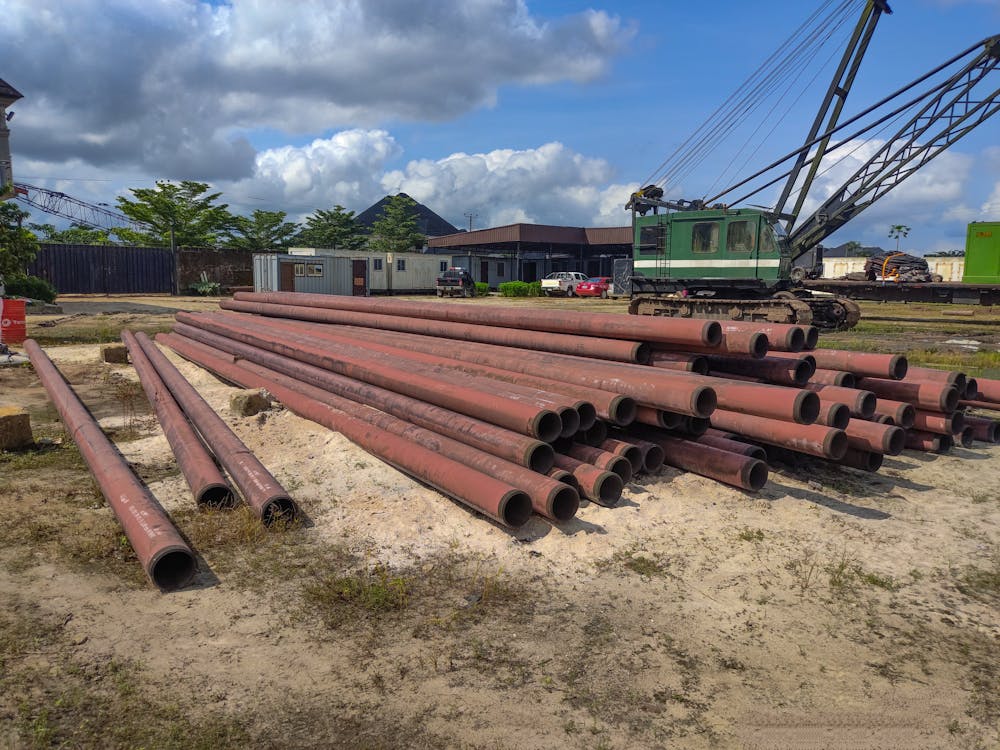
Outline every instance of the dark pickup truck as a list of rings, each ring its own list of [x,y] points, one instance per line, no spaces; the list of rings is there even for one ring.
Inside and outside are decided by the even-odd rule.
[[[436,292],[438,297],[459,295],[465,297],[471,297],[475,295],[475,284],[469,272],[462,268],[452,267],[436,278]]]

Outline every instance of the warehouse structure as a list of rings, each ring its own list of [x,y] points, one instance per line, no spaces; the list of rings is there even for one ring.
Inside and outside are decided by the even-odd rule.
[[[437,276],[452,264],[452,258],[434,254],[412,252],[404,253],[386,253],[363,250],[351,250],[316,248],[292,248],[285,254],[254,254],[254,291],[287,291],[365,296],[372,294],[407,294],[434,293]]]

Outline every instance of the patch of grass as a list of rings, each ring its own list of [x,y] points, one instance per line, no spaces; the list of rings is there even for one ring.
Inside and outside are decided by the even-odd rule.
[[[785,565],[786,570],[792,575],[794,585],[799,589],[799,593],[803,595],[808,591],[814,581],[814,576],[818,567],[818,563],[816,551],[811,549],[806,549],[803,553],[801,557],[788,561]]]
[[[348,621],[362,619],[368,616],[405,609],[408,601],[407,595],[408,581],[403,576],[391,574],[384,566],[377,566],[373,569],[365,569],[345,574],[332,573],[316,575],[302,586],[302,598],[305,606],[319,615],[328,627],[335,628]]]
[[[888,591],[897,591],[902,586],[891,576],[885,576],[872,572],[862,572],[858,574],[859,578],[862,582],[874,587],[881,588]]]
[[[737,536],[738,539],[742,541],[753,542],[759,542],[764,540],[765,535],[762,529],[752,529],[749,527],[744,527]]]
[[[961,593],[985,601],[995,601],[1000,599],[1000,556],[994,559],[992,567],[984,568],[973,565],[966,566],[957,577],[956,586]]]
[[[629,555],[623,562],[624,567],[640,575],[650,577],[661,576],[665,574],[666,570],[665,566],[650,558],[642,555]]]
[[[854,559],[849,556],[844,549],[833,562],[825,566],[824,570],[829,576],[828,583],[832,592],[840,596],[844,596],[854,592],[856,580],[860,572],[860,568]]]

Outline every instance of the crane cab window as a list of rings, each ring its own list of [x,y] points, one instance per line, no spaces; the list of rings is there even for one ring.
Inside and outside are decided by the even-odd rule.
[[[655,255],[661,253],[659,240],[660,232],[658,226],[645,226],[640,228],[639,247],[639,253],[642,255]]]
[[[778,251],[778,245],[774,230],[773,231],[764,226],[762,229],[760,243],[760,249],[761,253],[772,254],[776,254]]]
[[[728,224],[727,228],[726,251],[731,252],[739,253],[746,252],[752,252],[755,248],[755,236],[756,222],[746,221],[733,221]]]
[[[717,253],[719,246],[719,222],[699,222],[692,225],[692,244],[691,248],[693,253]]]

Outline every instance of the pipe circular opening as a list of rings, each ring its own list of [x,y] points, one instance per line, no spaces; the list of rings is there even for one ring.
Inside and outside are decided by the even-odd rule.
[[[552,517],[559,522],[563,522],[571,520],[575,515],[579,508],[579,496],[576,490],[567,485],[557,491],[551,499],[549,506]]]
[[[534,418],[530,427],[535,437],[544,442],[551,443],[562,434],[562,422],[560,417],[556,412],[549,410],[541,410]]]
[[[561,423],[560,437],[571,437],[577,433],[580,429],[580,415],[573,407],[560,407],[557,412]]]
[[[752,491],[760,490],[766,484],[768,477],[768,468],[766,462],[755,459],[746,463],[741,474],[741,480],[745,488]]]
[[[989,442],[994,443],[1000,442],[1000,424],[994,423],[987,428],[987,437]]]
[[[939,444],[937,450],[938,453],[946,453],[954,447],[954,441],[951,435],[941,435],[939,438]]]
[[[895,425],[896,421],[893,417],[887,414],[877,414],[872,417],[871,420],[872,421],[879,424],[890,425]]]
[[[874,416],[878,404],[878,400],[875,394],[869,391],[861,391],[856,398],[855,407],[855,411],[857,415],[864,419],[869,419]]]
[[[722,324],[718,321],[707,321],[703,327],[702,332],[702,343],[707,346],[713,347],[717,346],[722,342],[723,336]]]
[[[954,372],[952,379],[948,382],[952,385],[959,391],[960,396],[966,392],[968,384],[968,378],[964,373],[958,372]]]
[[[872,472],[878,471],[881,467],[883,463],[884,455],[879,453],[872,452],[868,452],[865,468],[869,471]]]
[[[954,387],[950,387],[942,392],[940,403],[943,411],[948,412],[954,411],[958,407],[959,397],[959,391]]]
[[[888,429],[883,439],[883,452],[887,455],[899,455],[905,446],[905,441],[906,433],[901,427],[893,426]]]
[[[715,392],[711,387],[705,386],[699,386],[692,392],[690,407],[695,416],[702,417],[707,417],[717,408],[717,396]]]
[[[604,471],[596,481],[594,486],[594,490],[596,494],[595,500],[601,504],[611,508],[617,505],[620,500],[624,488],[624,484],[618,475],[609,471]]]
[[[176,590],[188,584],[193,578],[197,569],[195,558],[189,550],[181,548],[173,548],[165,551],[150,563],[150,577],[157,586],[164,590]]]
[[[804,350],[812,350],[817,347],[819,339],[819,329],[815,326],[806,326],[803,328],[805,337]]]
[[[620,426],[625,426],[632,423],[636,419],[638,408],[637,404],[634,399],[626,396],[616,396],[611,402],[608,416],[611,421]]]
[[[575,475],[570,472],[560,469],[556,469],[554,473],[549,473],[550,478],[565,484],[578,491],[578,493],[580,488],[579,483]]]
[[[622,451],[621,455],[628,460],[632,468],[633,476],[638,473],[644,471],[645,462],[642,450],[636,446],[629,446]]]
[[[684,415],[674,412],[662,410],[658,410],[658,416],[659,426],[665,429],[675,429],[681,426],[684,420]]]
[[[889,367],[889,374],[892,379],[900,380],[904,378],[908,370],[908,361],[904,355],[894,355],[890,358]]]
[[[596,422],[598,417],[596,408],[591,402],[580,402],[576,408],[580,425],[579,429],[589,430]]]
[[[811,424],[815,422],[820,412],[820,397],[813,391],[801,390],[796,396],[793,403],[793,417],[795,422],[802,424]]]
[[[707,376],[709,372],[709,361],[707,357],[703,355],[697,355],[692,357],[689,363],[690,371],[699,375]]]
[[[290,497],[284,496],[277,496],[269,499],[264,505],[261,512],[261,520],[266,526],[270,526],[276,523],[290,523],[296,519],[298,512],[297,508],[294,502]]]
[[[831,430],[824,439],[823,444],[823,450],[825,455],[833,460],[838,460],[844,457],[848,448],[848,439],[846,433],[841,430]]]
[[[748,444],[743,454],[766,463],[767,457],[766,451],[762,447]]]
[[[975,440],[972,427],[967,427],[962,430],[960,434],[960,442],[962,447],[967,448],[972,447]]]
[[[794,362],[792,373],[792,377],[795,384],[800,386],[805,384],[813,374],[814,369],[807,360],[801,359]]]
[[[806,343],[806,332],[800,327],[793,327],[787,330],[785,338],[785,345],[788,351],[795,352],[802,351]]]
[[[502,498],[499,505],[499,518],[507,525],[513,528],[517,528],[524,525],[530,517],[532,512],[532,506],[530,498],[527,494],[519,490],[510,490]]]
[[[196,500],[198,504],[218,508],[230,508],[235,506],[237,499],[235,494],[229,486],[222,484],[212,484],[202,489]]]
[[[617,475],[621,480],[623,485],[627,483],[631,480],[633,473],[631,462],[623,456],[615,456],[613,459],[609,460],[606,469]]]
[[[647,449],[644,459],[644,470],[648,473],[653,473],[659,470],[662,466],[665,460],[665,451],[658,445],[653,444]]]
[[[827,415],[827,426],[839,429],[844,429],[848,426],[850,419],[850,409],[844,404],[840,403],[836,403],[831,406]]]
[[[966,384],[966,388],[964,396],[965,400],[977,400],[978,392],[978,381],[974,378],[967,378]]]
[[[686,421],[686,431],[691,435],[697,437],[705,434],[711,425],[710,419],[706,417],[688,417]]]
[[[526,452],[525,461],[527,466],[533,471],[541,473],[547,473],[553,468],[554,462],[554,451],[551,445],[538,441],[532,444]]]
[[[608,435],[608,429],[606,424],[602,421],[596,421],[584,434],[584,442],[593,447],[597,447],[607,439]]]
[[[652,346],[646,342],[638,342],[634,349],[634,358],[636,363],[641,364],[649,364],[651,360],[652,350]]]
[[[909,429],[914,425],[916,417],[916,410],[914,406],[910,404],[905,404],[897,410],[895,418],[895,424],[905,429]]]
[[[965,415],[961,412],[956,411],[951,416],[951,430],[952,434],[961,434],[964,430],[966,426],[965,419]]]
[[[751,335],[749,342],[749,354],[754,358],[759,359],[765,357],[770,345],[767,335],[761,332],[756,332]]]
[[[842,387],[851,388],[856,388],[857,384],[857,376],[853,373],[847,372],[843,372],[838,375],[835,384]]]

